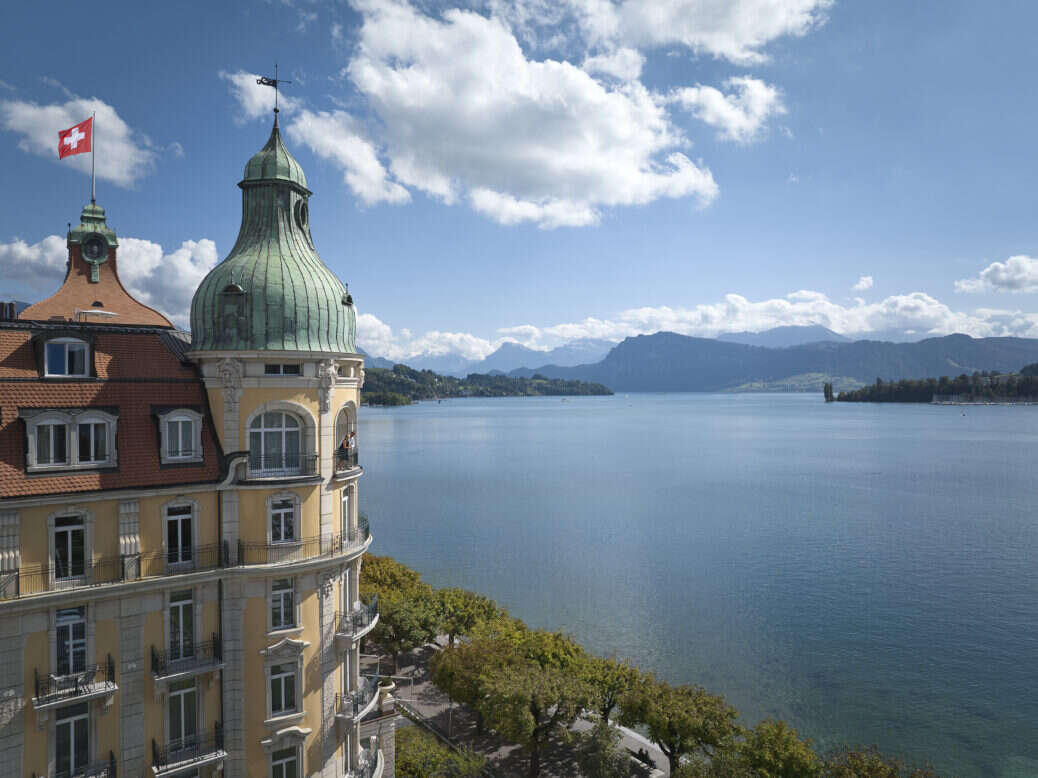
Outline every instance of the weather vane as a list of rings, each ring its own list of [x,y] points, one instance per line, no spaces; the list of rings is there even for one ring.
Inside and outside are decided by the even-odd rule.
[[[275,78],[262,77],[257,78],[257,84],[267,86],[272,86],[275,90],[275,106],[274,111],[276,115],[279,112],[278,105],[278,100],[279,84],[289,84],[293,81],[278,79],[278,66],[276,62],[275,67]]]

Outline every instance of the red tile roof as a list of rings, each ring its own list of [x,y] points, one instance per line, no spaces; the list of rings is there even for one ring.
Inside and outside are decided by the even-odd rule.
[[[220,477],[222,453],[213,430],[205,388],[195,366],[180,362],[172,348],[163,343],[170,335],[159,330],[68,325],[93,337],[97,377],[88,379],[40,379],[31,336],[42,327],[21,324],[0,326],[0,499],[21,496],[146,487],[216,481]],[[18,415],[21,408],[87,408],[91,407],[119,408],[116,438],[117,469],[47,475],[32,475],[25,473],[26,427]],[[202,432],[203,463],[161,466],[158,423],[152,412],[152,406],[181,406],[201,409],[205,419]]]

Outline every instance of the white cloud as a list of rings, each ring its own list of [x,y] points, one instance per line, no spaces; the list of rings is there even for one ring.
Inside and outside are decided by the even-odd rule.
[[[118,257],[119,278],[133,297],[165,314],[178,326],[188,326],[191,298],[202,279],[220,260],[212,240],[184,241],[179,249],[165,255],[160,244],[138,238],[119,238]],[[30,302],[45,298],[57,290],[65,276],[67,251],[65,238],[52,235],[31,246],[19,239],[0,245],[0,277],[11,286],[0,290],[3,298],[16,297]]]
[[[955,281],[955,287],[957,291],[970,293],[990,291],[1015,292],[1031,292],[1038,291],[1038,259],[1023,255],[1010,256],[1005,262],[994,262],[980,272],[977,278]]]
[[[272,116],[274,104],[274,88],[257,83],[259,75],[239,70],[232,73],[220,70],[219,77],[228,82],[230,90],[238,105],[239,111],[235,118],[236,122],[241,123],[259,118]],[[287,95],[281,90],[278,96],[278,106],[281,111],[290,113],[300,108],[300,101]]]
[[[330,33],[333,40],[337,42],[342,40],[343,36],[343,28],[341,24],[337,23],[333,23],[330,29]]]
[[[602,74],[609,75],[624,81],[634,81],[639,79],[646,58],[638,50],[622,47],[614,51],[589,57],[583,62],[583,69],[590,74]]]
[[[700,85],[676,90],[670,97],[694,116],[717,130],[720,138],[741,143],[748,143],[758,138],[767,122],[773,116],[787,113],[781,95],[777,88],[758,79],[746,76],[728,78],[723,85],[731,91],[726,95],[714,87]]]
[[[359,317],[358,341],[370,353],[404,361],[417,356],[462,355],[471,360],[485,357],[507,341],[543,351],[575,339],[590,338],[619,341],[627,337],[664,331],[706,338],[733,331],[760,331],[779,326],[819,324],[842,334],[866,338],[872,333],[894,330],[916,333],[919,337],[963,333],[976,337],[1005,336],[1038,337],[1038,313],[980,308],[972,312],[956,311],[926,293],[916,292],[891,296],[870,304],[859,298],[847,306],[835,302],[819,291],[799,290],[782,297],[756,301],[731,293],[719,301],[687,307],[649,306],[627,309],[607,318],[594,317],[542,327],[526,324],[500,328],[495,339],[481,338],[472,334],[432,331],[416,337],[406,330],[395,331],[369,313]]]
[[[582,27],[591,40],[611,41],[638,48],[653,48],[679,45],[696,52],[744,65],[764,61],[766,57],[762,50],[768,43],[786,36],[803,36],[825,21],[825,13],[834,0],[627,0],[617,3],[606,0],[569,0],[579,15]]]
[[[603,207],[643,204],[662,197],[693,197],[701,204],[710,203],[718,189],[710,172],[679,151],[689,143],[667,117],[665,101],[636,81],[607,86],[570,62],[528,59],[510,28],[501,19],[455,8],[434,19],[399,1],[358,0],[363,19],[357,50],[345,71],[380,119],[389,171],[398,182],[452,203],[465,198],[482,212],[503,223],[532,222],[543,227],[593,223]]]
[[[126,124],[113,107],[97,98],[73,98],[63,103],[42,104],[18,100],[0,100],[0,123],[5,129],[19,134],[18,147],[23,151],[51,158],[57,163],[58,132],[81,122],[96,112],[95,130],[96,177],[128,188],[153,169],[157,155],[149,140]],[[64,158],[60,163],[89,174],[91,167],[91,154],[81,154]]]
[[[288,128],[288,135],[297,142],[304,143],[318,156],[331,162],[344,171],[344,179],[352,191],[367,204],[382,202],[399,203],[408,201],[411,197],[407,190],[399,184],[389,180],[387,172],[379,159],[374,145],[364,137],[363,131],[352,117],[344,111],[324,112],[313,112],[304,109]]]
[[[862,275],[856,283],[854,284],[853,289],[857,291],[864,291],[872,288],[874,281],[872,275]]]

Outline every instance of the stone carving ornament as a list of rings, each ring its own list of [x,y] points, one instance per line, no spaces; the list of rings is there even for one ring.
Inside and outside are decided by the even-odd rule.
[[[318,368],[318,376],[320,411],[322,414],[330,411],[332,403],[333,394],[337,377],[336,369],[332,361],[326,360],[319,363]]]
[[[242,389],[243,366],[240,360],[225,358],[218,363],[218,371],[222,384],[223,399],[225,406],[236,406],[240,398]]]

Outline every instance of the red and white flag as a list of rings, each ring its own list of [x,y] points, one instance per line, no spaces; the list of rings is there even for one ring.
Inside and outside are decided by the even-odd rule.
[[[93,116],[68,129],[59,132],[59,140],[58,147],[59,159],[72,155],[91,151],[92,143],[92,128]]]

